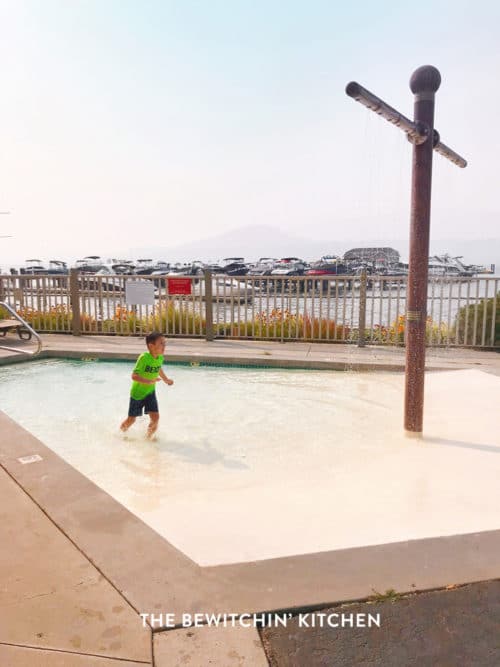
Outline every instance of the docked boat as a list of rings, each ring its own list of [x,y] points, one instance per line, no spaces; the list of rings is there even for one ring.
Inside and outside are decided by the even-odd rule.
[[[68,275],[68,267],[66,262],[59,260],[49,260],[49,267],[48,271],[50,275]]]
[[[204,264],[204,270],[210,271],[214,274],[223,273],[223,269],[222,268],[219,261],[212,261],[210,260]]]
[[[457,277],[463,274],[461,269],[451,257],[447,255],[441,255],[429,256],[428,267],[428,275],[433,277],[440,276],[448,276]]]
[[[38,259],[27,259],[25,262],[25,266],[20,269],[20,274],[43,275],[47,275],[49,271],[47,267],[43,264],[42,260]]]
[[[168,262],[161,260],[156,260],[153,265],[154,269],[153,273],[166,272],[170,271],[170,265]]]
[[[477,274],[477,267],[464,264],[462,255],[454,257],[446,253],[442,255],[436,255],[429,257],[429,274],[432,275],[458,276],[467,277],[471,277]]]
[[[312,263],[310,268],[306,272],[306,276],[317,276],[340,275],[344,275],[350,272],[350,266],[339,257],[335,255],[325,255],[318,261]]]
[[[135,275],[148,275],[152,273],[155,269],[154,260],[150,259],[138,259],[135,264]]]
[[[491,264],[489,268],[483,265],[468,265],[468,269],[473,272],[474,277],[475,276],[481,274],[494,274],[495,272],[495,264]]]
[[[397,264],[390,265],[381,269],[377,270],[377,275],[398,278],[404,277],[408,275],[408,265],[402,262],[398,262]]]
[[[234,263],[245,263],[245,261],[243,257],[229,257],[223,259],[219,261],[219,265],[223,268]]]
[[[170,277],[190,277],[203,275],[204,270],[204,266],[200,261],[196,261],[189,263],[176,263],[171,265],[164,262],[164,268],[158,268],[150,274],[156,287],[165,287],[167,279]],[[158,267],[163,262],[157,262]]]
[[[302,276],[308,268],[308,266],[304,260],[294,257],[286,257],[279,260],[275,267],[271,272],[271,276]]]
[[[172,271],[173,268],[171,264],[167,262],[162,260],[142,259],[138,259],[136,263],[136,268],[135,273],[138,275],[162,275],[167,274]]]
[[[79,287],[82,291],[99,292],[122,292],[124,289],[124,279],[120,276],[126,274],[118,274],[112,265],[105,265],[96,272],[82,271],[82,274],[79,278]]]
[[[389,267],[397,265],[400,261],[400,255],[398,251],[390,247],[362,247],[360,248],[354,248],[344,253],[343,259],[351,266],[361,266],[372,269],[374,273],[388,269]]]
[[[278,262],[277,258],[262,257],[256,263],[249,267],[248,274],[250,276],[266,276],[271,275],[271,273],[276,266]]]
[[[243,257],[233,257],[229,258],[225,258],[219,262],[220,271],[225,274],[231,276],[243,276],[247,274],[249,270],[249,266],[245,262]]]
[[[248,274],[249,268],[247,264],[241,263],[234,263],[227,266],[224,271],[226,275],[235,277],[238,276],[244,276]]]
[[[107,263],[101,257],[94,255],[90,256],[87,256],[82,259],[76,261],[74,266],[79,272],[84,273],[96,273],[106,267]]]
[[[168,271],[166,273],[167,276],[189,276],[200,275],[203,271],[203,265],[197,261],[192,263],[176,263],[170,266]]]
[[[240,304],[251,303],[252,299],[260,293],[258,287],[250,282],[243,283],[235,279],[221,275],[212,276],[212,301],[215,302],[233,304]],[[193,285],[193,295],[200,297],[204,302],[206,299],[205,286],[205,281],[199,281]]]
[[[135,266],[133,262],[128,260],[122,260],[112,259],[111,262],[111,273],[118,275],[133,275],[135,272]]]

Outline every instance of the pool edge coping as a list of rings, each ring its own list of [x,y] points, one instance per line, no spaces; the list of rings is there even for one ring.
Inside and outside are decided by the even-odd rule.
[[[404,372],[406,363],[369,362],[365,361],[329,361],[312,359],[308,360],[296,360],[288,358],[271,358],[264,361],[258,357],[208,355],[198,353],[194,355],[190,352],[183,354],[165,354],[165,363],[196,364],[217,367],[249,368],[264,369],[339,371],[370,372],[374,371],[385,372]],[[45,349],[35,356],[22,354],[0,357],[0,367],[20,363],[24,363],[44,359],[61,359],[91,361],[97,360],[116,361],[136,361],[138,352],[121,352],[88,350],[88,352],[68,349]],[[429,372],[457,370],[462,370],[468,367],[465,363],[454,368],[436,363],[426,363],[425,370]]]

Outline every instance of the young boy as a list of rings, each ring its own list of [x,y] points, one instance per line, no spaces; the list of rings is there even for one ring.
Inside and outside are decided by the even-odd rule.
[[[148,350],[139,356],[131,376],[133,381],[130,394],[130,400],[128,416],[119,427],[125,433],[135,421],[137,417],[142,415],[144,409],[145,413],[149,414],[150,420],[147,431],[147,438],[151,439],[158,428],[159,412],[155,391],[156,383],[162,380],[168,385],[173,385],[173,380],[168,378],[161,369],[164,359],[163,355],[166,343],[165,337],[160,333],[156,332],[148,334],[145,339]]]

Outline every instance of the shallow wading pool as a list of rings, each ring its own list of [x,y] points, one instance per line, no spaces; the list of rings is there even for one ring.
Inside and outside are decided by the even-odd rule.
[[[173,388],[159,382],[157,390],[161,416],[157,442],[146,441],[147,417],[140,418],[125,437],[118,429],[127,412],[132,362],[41,360],[0,368],[0,408],[12,418],[199,564],[211,565],[500,528],[500,448],[496,410],[500,402],[500,378],[474,370],[428,374],[426,381],[426,438],[420,441],[406,439],[402,432],[403,375],[394,373],[363,373],[166,365],[166,373],[175,380]]]

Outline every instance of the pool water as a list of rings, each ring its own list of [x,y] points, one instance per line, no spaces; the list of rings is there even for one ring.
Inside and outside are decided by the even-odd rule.
[[[160,382],[156,387],[161,416],[157,442],[145,440],[148,417],[140,417],[125,437],[118,426],[126,418],[133,362],[42,360],[0,368],[0,407],[7,414],[201,565],[233,562],[469,531],[492,529],[498,518],[498,458],[490,438],[461,430],[459,441],[476,447],[443,447],[443,414],[427,415],[432,437],[425,445],[401,437],[403,375],[394,373],[357,373],[169,365],[165,370],[175,383],[172,388]],[[471,468],[480,458],[482,485],[475,496],[467,484]],[[492,402],[498,398],[499,377],[473,378],[491,383]],[[441,379],[430,380],[430,395],[442,396]],[[477,504],[492,503],[477,524]],[[458,505],[451,502],[462,484]],[[448,385],[457,387],[457,375]]]
[[[238,486],[245,482],[245,471],[258,470],[263,477],[278,478],[286,468],[300,466],[305,471],[333,447],[337,450],[346,446],[346,436],[363,402],[369,400],[365,379],[359,377],[353,386],[353,377],[343,373],[175,365],[166,370],[175,383],[172,387],[160,382],[156,389],[160,412],[160,422],[156,443],[146,442],[147,416],[140,417],[124,437],[117,428],[127,413],[133,363],[45,360],[0,370],[0,399],[3,410],[62,457],[108,491],[114,492],[118,471],[129,489],[164,487],[171,493],[185,491],[185,478],[216,488]],[[394,376],[383,375],[384,392],[394,392]],[[150,506],[156,502],[149,495],[138,503]],[[387,409],[381,402],[377,408],[383,413]]]

